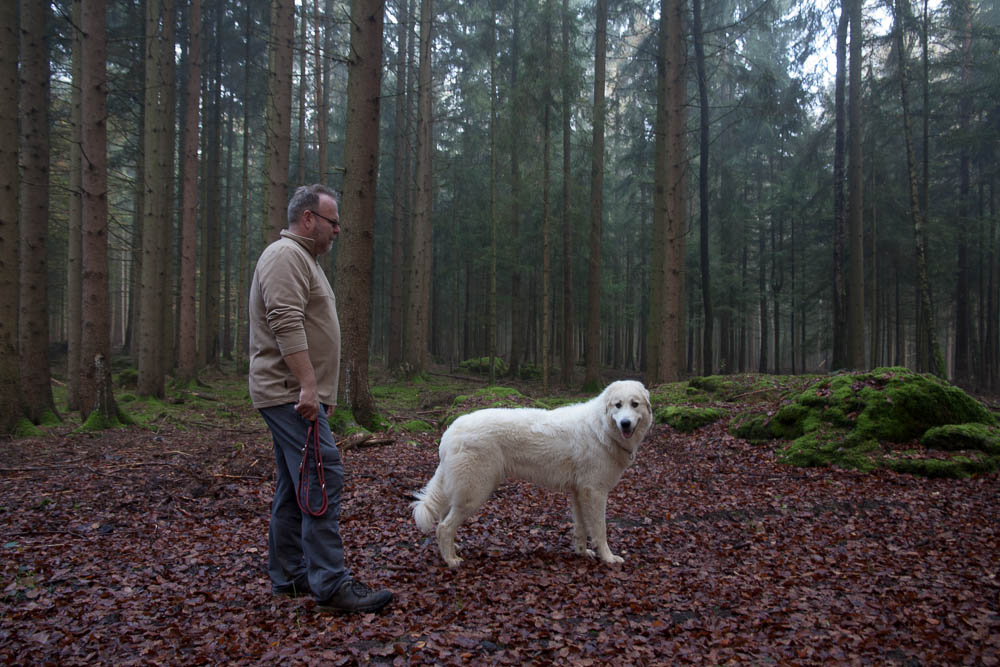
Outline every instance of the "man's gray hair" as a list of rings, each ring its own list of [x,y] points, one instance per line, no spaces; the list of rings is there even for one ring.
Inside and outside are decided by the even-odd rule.
[[[302,185],[296,189],[289,202],[287,210],[287,221],[289,226],[298,221],[305,211],[318,206],[320,196],[325,195],[331,197],[336,203],[337,199],[336,192],[323,184]]]

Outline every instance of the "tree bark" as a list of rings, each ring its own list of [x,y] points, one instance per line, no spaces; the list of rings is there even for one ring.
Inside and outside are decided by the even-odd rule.
[[[197,369],[196,284],[198,192],[197,182],[201,69],[201,0],[190,0],[189,16],[190,34],[186,97],[185,123],[183,140],[181,212],[180,289],[178,366],[176,380],[180,386],[185,386],[196,379]]]
[[[278,239],[280,231],[287,226],[288,180],[291,122],[291,88],[294,30],[294,0],[271,0],[271,14],[269,44],[268,92],[266,117],[267,191],[265,217],[265,245]]]
[[[145,62],[145,128],[143,223],[141,239],[142,261],[139,298],[142,304],[137,325],[138,341],[138,369],[137,392],[141,395],[163,397],[166,372],[163,347],[171,347],[163,305],[169,293],[166,288],[169,250],[168,233],[172,220],[173,199],[170,195],[173,181],[174,121],[174,36],[175,16],[173,0],[150,0],[146,6]]]
[[[498,210],[497,193],[498,189],[497,178],[497,145],[498,123],[496,36],[497,12],[495,0],[491,2],[492,20],[490,31],[490,84],[491,88],[490,135],[490,236],[489,269],[488,322],[487,342],[489,361],[489,381],[491,386],[496,383],[497,329],[497,298]]]
[[[969,148],[971,140],[959,141],[959,159],[958,170],[959,182],[957,226],[957,270],[955,290],[955,340],[953,380],[956,384],[970,388],[974,385],[975,379],[972,371],[971,348],[970,281],[969,251],[970,205],[971,160]],[[959,51],[961,57],[958,114],[958,132],[968,137],[971,130],[972,102],[969,86],[972,51],[971,9],[969,0],[956,0],[954,8]]]
[[[19,213],[18,130],[18,6],[12,2],[0,3],[0,434],[11,434],[24,415],[18,356],[18,217]]]
[[[82,182],[83,235],[82,274],[83,316],[81,358],[81,414],[89,421],[96,419],[99,427],[113,422],[119,417],[112,390],[108,317],[109,309],[107,261],[108,255],[108,213],[106,161],[107,145],[106,0],[83,0],[81,23],[83,36],[82,117],[84,121],[81,140],[84,159]]]
[[[407,86],[408,60],[407,55],[410,30],[410,18],[409,5],[412,0],[398,0],[397,59],[395,72],[396,78],[394,167],[390,296],[389,330],[387,364],[390,369],[398,368],[402,360],[403,282],[403,260],[405,243],[406,195],[409,185],[406,181],[406,164],[409,153],[407,116],[409,95]]]
[[[541,358],[543,394],[548,395],[551,352],[551,302],[550,223],[550,152],[551,134],[550,125],[552,57],[551,34],[552,0],[545,0],[544,13],[545,53],[544,57],[543,110],[543,180],[542,251],[542,327]]]
[[[593,135],[591,177],[588,276],[587,284],[588,288],[585,368],[584,387],[587,392],[599,391],[601,383],[601,245],[603,208],[604,145],[606,107],[605,100],[607,35],[607,0],[597,0],[594,69]]]
[[[524,314],[524,301],[522,297],[521,248],[520,232],[521,224],[521,175],[519,138],[523,128],[521,117],[521,108],[523,104],[519,81],[520,39],[520,13],[519,0],[512,0],[512,17],[510,61],[510,124],[511,216],[508,241],[512,260],[510,268],[511,272],[511,341],[509,365],[509,374],[516,379],[520,372],[520,364],[525,351]]]
[[[562,58],[561,62],[563,163],[562,170],[563,284],[564,291],[563,304],[562,367],[562,384],[567,387],[572,385],[576,359],[574,331],[575,319],[573,273],[573,234],[575,227],[571,222],[570,208],[572,175],[571,154],[571,81],[569,69],[571,55],[570,48],[570,25],[571,17],[568,0],[563,0],[562,9]]]
[[[21,391],[29,419],[36,424],[54,410],[50,379],[49,356],[47,241],[49,220],[49,88],[48,32],[46,28],[47,4],[26,0],[20,2],[21,31],[20,36],[20,93],[19,97],[21,174],[19,204],[20,283],[18,329]]]
[[[684,369],[684,313],[683,306],[685,239],[685,167],[684,134],[685,72],[682,18],[684,13],[682,0],[661,0],[661,17],[658,50],[658,67],[655,172],[651,306],[648,341],[648,383],[655,384],[679,379]]]
[[[851,0],[843,0],[837,30],[835,96],[835,133],[833,179],[833,228],[832,232],[833,258],[833,322],[831,371],[847,367],[847,334],[848,330],[847,315],[846,260],[847,229],[845,193],[846,113],[846,78],[847,40]]]
[[[946,373],[937,338],[934,307],[927,266],[926,239],[923,214],[920,208],[909,104],[908,84],[903,31],[903,18],[905,14],[905,0],[897,0],[894,4],[894,27],[896,47],[900,55],[899,62],[900,71],[899,76],[904,135],[906,150],[910,200],[910,213],[914,231],[915,251],[918,279],[919,308],[918,337],[924,341],[924,345],[918,345],[918,371],[930,372],[943,378]]]
[[[405,330],[404,360],[410,374],[422,374],[428,370],[428,341],[430,318],[431,271],[432,265],[431,245],[433,194],[432,158],[433,154],[432,83],[431,48],[432,44],[433,0],[421,0],[419,48],[418,101],[416,174],[416,193],[414,209],[408,304]]]
[[[371,282],[378,162],[381,67],[384,14],[384,0],[351,0],[350,57],[348,63],[347,109],[345,141],[345,171],[343,189],[342,215],[347,223],[340,235],[337,268],[337,283],[342,313],[343,341],[340,401],[351,409],[357,422],[372,429],[376,406],[369,389],[368,364],[371,333]]]
[[[82,35],[79,29],[81,14],[81,0],[72,0],[73,35],[71,111],[72,139],[70,150],[69,199],[69,215],[67,233],[67,307],[68,325],[67,348],[67,406],[70,411],[79,410],[79,380],[82,312],[81,273],[82,240],[81,236],[82,216],[81,186],[82,170],[82,157],[80,144],[82,119],[81,114],[80,83],[82,75]]]
[[[862,150],[863,135],[861,78],[863,53],[862,0],[851,0],[849,17],[850,29],[849,89],[848,108],[849,127],[848,144],[848,184],[849,188],[848,223],[848,366],[855,370],[865,369],[864,293],[863,167]]]
[[[699,142],[700,146],[699,169],[699,206],[700,260],[703,313],[704,318],[702,356],[703,360],[702,374],[707,376],[713,373],[713,314],[709,257],[709,181],[710,119],[708,103],[708,84],[705,66],[704,39],[701,10],[702,0],[693,0],[693,30],[699,98]]]

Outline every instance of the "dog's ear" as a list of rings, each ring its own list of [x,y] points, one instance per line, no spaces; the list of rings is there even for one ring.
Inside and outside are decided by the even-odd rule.
[[[648,414],[652,415],[652,409],[651,405],[650,392],[643,386],[642,392]]]

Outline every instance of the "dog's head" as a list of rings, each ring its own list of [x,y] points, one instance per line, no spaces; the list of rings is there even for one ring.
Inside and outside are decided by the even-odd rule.
[[[609,385],[603,392],[606,409],[606,415],[622,440],[634,442],[633,448],[642,440],[652,423],[652,415],[649,392],[640,381],[616,381]]]

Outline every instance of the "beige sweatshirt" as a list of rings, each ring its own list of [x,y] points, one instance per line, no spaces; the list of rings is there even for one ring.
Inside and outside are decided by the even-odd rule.
[[[249,386],[252,403],[255,409],[297,402],[299,397],[299,383],[285,362],[283,356],[307,349],[316,376],[318,399],[324,405],[336,405],[338,387],[341,335],[333,290],[318,262],[311,252],[313,241],[282,229],[280,239],[266,247],[259,258],[253,277],[249,297]]]

